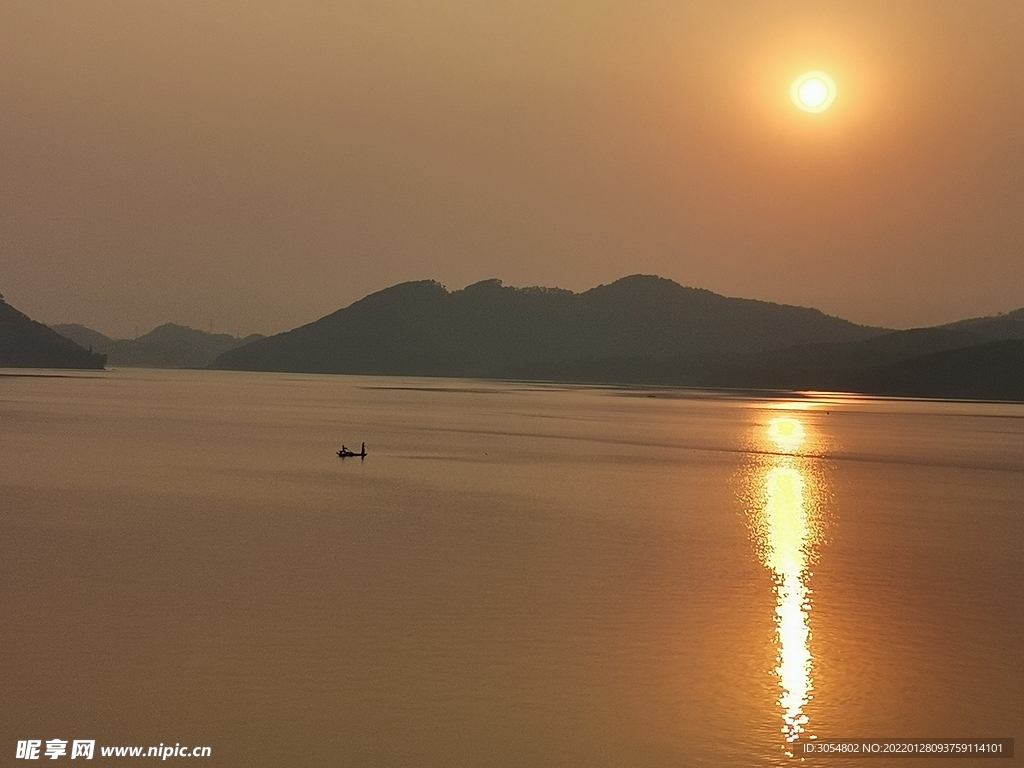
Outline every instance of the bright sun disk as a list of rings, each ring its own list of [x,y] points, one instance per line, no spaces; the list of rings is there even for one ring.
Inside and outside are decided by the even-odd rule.
[[[791,96],[795,105],[803,111],[813,113],[823,112],[834,102],[837,90],[835,82],[828,74],[818,71],[811,71],[803,74],[794,81],[791,87]]]

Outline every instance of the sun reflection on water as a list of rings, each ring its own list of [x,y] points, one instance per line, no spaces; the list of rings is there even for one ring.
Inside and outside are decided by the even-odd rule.
[[[807,440],[806,428],[800,419],[787,415],[770,420],[759,441],[770,458],[766,470],[758,474],[758,503],[753,511],[754,525],[759,553],[763,563],[774,575],[776,602],[775,616],[777,651],[777,666],[774,671],[780,688],[778,702],[782,710],[783,724],[781,730],[787,743],[796,742],[808,730],[809,718],[805,711],[813,692],[813,661],[810,624],[811,594],[808,584],[815,546],[821,536],[814,499],[820,494],[812,474],[799,453]]]
[[[796,418],[786,416],[772,419],[768,424],[768,437],[777,449],[783,452],[790,453],[797,451],[805,441],[805,431],[802,423]]]

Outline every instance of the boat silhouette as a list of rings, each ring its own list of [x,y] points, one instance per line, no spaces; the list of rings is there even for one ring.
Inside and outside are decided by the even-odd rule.
[[[342,450],[337,451],[337,455],[341,458],[352,457],[358,457],[363,458],[367,455],[366,451],[365,442],[362,442],[361,452],[355,452],[349,449],[344,444],[341,449]]]

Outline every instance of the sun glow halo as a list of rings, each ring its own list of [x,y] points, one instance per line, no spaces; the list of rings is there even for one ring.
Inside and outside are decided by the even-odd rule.
[[[795,105],[803,111],[813,113],[820,113],[829,108],[836,98],[837,89],[834,81],[828,74],[818,71],[812,71],[803,74],[794,81],[791,87],[791,97]]]

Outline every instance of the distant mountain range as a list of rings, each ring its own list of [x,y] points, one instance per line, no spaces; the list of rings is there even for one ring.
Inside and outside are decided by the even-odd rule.
[[[899,331],[857,325],[812,309],[726,297],[652,276],[635,275],[579,294],[560,289],[504,287],[499,280],[484,281],[452,293],[434,281],[403,283],[379,292],[305,326],[224,352],[212,367],[243,370],[496,378],[725,388],[858,391],[888,395],[1024,399],[1024,367],[1015,351],[1024,337],[1024,309],[1006,315],[966,320],[940,327]]]
[[[559,289],[504,287],[499,280],[484,281],[451,293],[434,281],[409,282],[385,289],[315,322],[226,352],[213,363],[218,368],[336,373],[576,380],[592,378],[591,371],[609,361],[647,359],[654,361],[681,360],[694,367],[723,354],[749,354],[800,344],[862,340],[884,332],[825,315],[817,310],[721,296],[705,290],[686,288],[663,278],[636,275],[579,294]]]
[[[206,368],[221,354],[236,347],[265,337],[255,334],[242,338],[224,334],[213,334],[184,326],[168,323],[134,339],[113,340],[101,333],[80,324],[62,324],[52,326],[53,330],[87,348],[106,354],[110,365],[136,367],[181,368]]]
[[[102,369],[106,362],[106,355],[91,352],[40,323],[32,320],[8,304],[0,297],[0,367],[91,369]]]
[[[379,291],[314,322],[275,336],[238,338],[167,324],[135,339],[114,340],[81,325],[54,325],[66,339],[0,302],[0,365],[100,367],[106,354],[111,365],[295,372],[457,377],[779,390],[834,390],[898,396],[1024,400],[1024,309],[992,317],[969,319],[936,327],[898,331],[858,325],[813,309],[722,296],[653,276],[635,275],[581,293],[549,288],[513,288],[491,279],[452,292],[433,281],[408,282]]]

